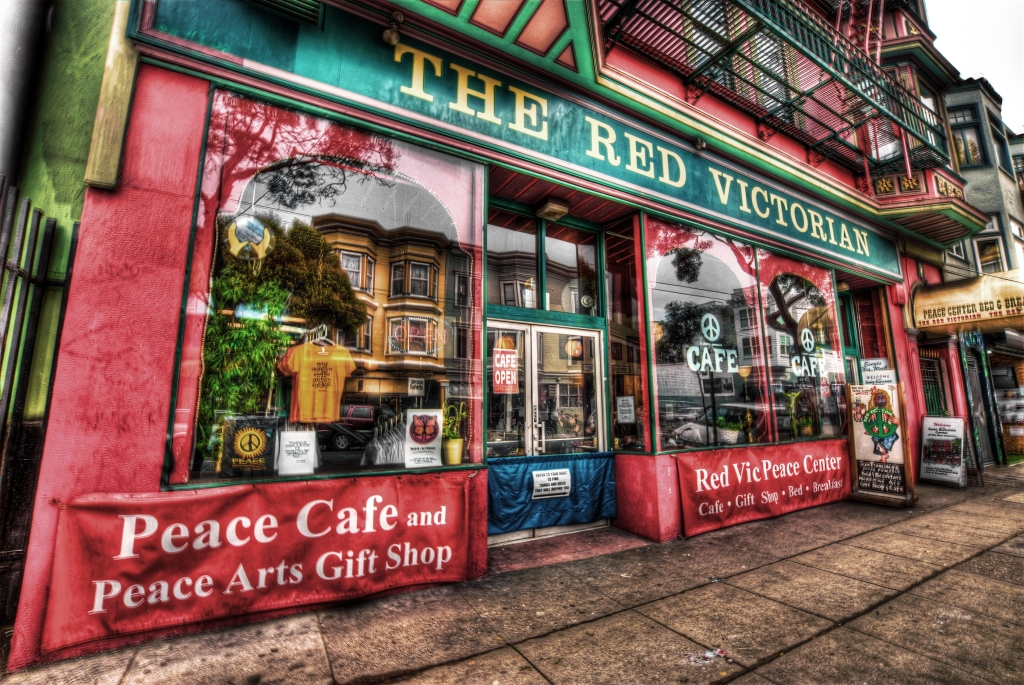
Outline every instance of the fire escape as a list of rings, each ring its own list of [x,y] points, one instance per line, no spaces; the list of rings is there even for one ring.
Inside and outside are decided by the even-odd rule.
[[[813,0],[820,13],[797,0],[597,0],[603,22],[605,54],[617,45],[628,48],[671,70],[684,81],[688,100],[694,102],[708,92],[756,118],[762,140],[780,131],[806,145],[813,166],[827,158],[862,175],[862,188],[870,193],[870,177],[901,172],[910,178],[914,169],[930,169],[949,165],[947,142],[941,119],[880,67],[883,13],[907,4],[909,0]]]

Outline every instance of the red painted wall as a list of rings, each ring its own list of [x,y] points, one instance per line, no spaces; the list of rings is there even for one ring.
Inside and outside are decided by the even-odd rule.
[[[37,489],[19,608],[8,667],[15,670],[36,661],[50,575],[58,511],[62,503],[91,492],[150,492],[160,489],[183,281],[209,89],[207,82],[148,66],[140,67],[126,139],[120,189],[113,192],[91,189],[86,192],[75,268],[71,284],[52,397],[52,405]]]
[[[663,542],[679,537],[682,533],[682,519],[677,470],[675,457],[667,455],[656,456],[623,454],[616,454],[615,459],[615,469],[617,514],[614,526],[657,542]]]

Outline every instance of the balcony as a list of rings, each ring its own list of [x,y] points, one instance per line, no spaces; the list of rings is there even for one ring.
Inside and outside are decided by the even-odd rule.
[[[852,31],[865,36],[861,46],[846,37],[825,18],[796,0],[597,0],[604,25],[604,52],[620,44],[668,68],[684,81],[691,102],[709,92],[756,118],[764,137],[780,131],[808,146],[811,158],[830,159],[853,170],[873,176],[904,171],[906,146],[912,170],[932,169],[949,164],[949,152],[941,120],[879,66],[865,49],[875,28],[866,18],[871,6],[855,2]],[[839,6],[826,0],[817,1],[823,12]]]

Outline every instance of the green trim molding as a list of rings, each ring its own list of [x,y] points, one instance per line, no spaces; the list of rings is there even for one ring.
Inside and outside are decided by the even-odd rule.
[[[195,45],[189,56],[377,114],[611,188],[635,198],[670,207],[806,253],[816,253],[838,265],[847,265],[891,281],[902,279],[896,243],[865,223],[765,176],[747,171],[722,157],[696,148],[642,122],[548,83],[512,77],[476,64],[473,60],[406,37],[394,47],[381,40],[379,24],[327,7],[323,31],[297,23],[286,23],[255,6],[235,0],[223,0],[212,6],[197,0],[162,0],[157,6],[152,32],[135,35],[138,40],[161,42],[161,47],[179,50],[181,40]]]

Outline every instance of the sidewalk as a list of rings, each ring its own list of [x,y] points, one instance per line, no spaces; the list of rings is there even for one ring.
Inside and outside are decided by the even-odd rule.
[[[381,598],[233,629],[161,641],[18,673],[3,679],[4,685],[28,683],[167,684],[229,683],[252,685],[323,683],[707,683],[1024,683],[1024,465],[990,475],[985,486],[960,490],[921,485],[917,507],[903,511],[847,501],[660,545],[646,544],[620,552],[494,575],[479,581]]]

